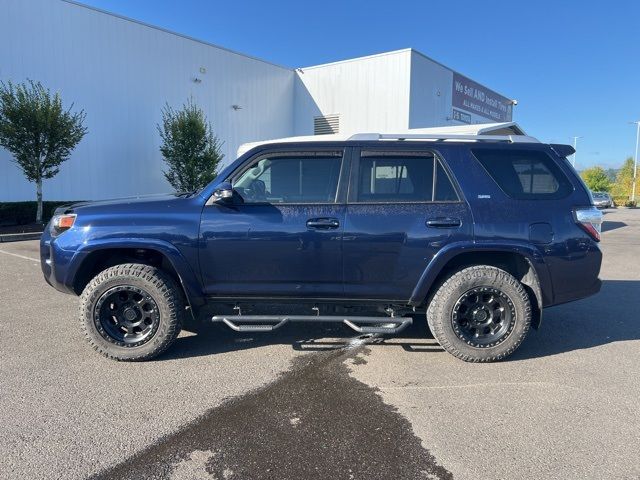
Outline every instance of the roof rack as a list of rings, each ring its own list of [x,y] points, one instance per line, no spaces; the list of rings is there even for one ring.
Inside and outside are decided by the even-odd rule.
[[[536,138],[523,135],[479,135],[457,134],[450,134],[446,133],[440,134],[404,133],[395,134],[389,133],[359,133],[351,136],[346,140],[353,141],[365,141],[388,140],[400,141],[409,140],[453,141],[486,142],[528,143],[540,143]]]
[[[414,129],[396,133],[384,133],[378,132],[350,134],[336,134],[292,137],[242,144],[238,150],[238,157],[257,146],[267,144],[289,142],[318,142],[341,141],[420,141],[463,142],[493,142],[516,143],[540,143],[538,139],[527,135],[521,127],[515,122],[463,125]]]

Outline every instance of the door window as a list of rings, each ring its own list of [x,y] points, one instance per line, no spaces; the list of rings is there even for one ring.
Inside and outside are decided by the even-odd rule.
[[[391,152],[362,151],[360,160],[357,183],[358,187],[355,201],[362,203],[391,202],[395,203],[410,202],[458,201],[458,197],[449,177],[438,159],[432,154],[404,152],[395,153]]]
[[[260,158],[250,167],[240,175],[234,183],[234,188],[243,199],[245,203],[269,203],[273,204],[296,203],[334,203],[335,201],[342,159],[342,152],[320,152],[316,153],[276,154]]]

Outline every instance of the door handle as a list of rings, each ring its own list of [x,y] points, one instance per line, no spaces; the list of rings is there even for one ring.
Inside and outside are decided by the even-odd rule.
[[[461,226],[461,220],[457,218],[445,217],[439,217],[431,219],[426,221],[427,227],[438,228],[452,228]]]
[[[308,220],[307,220],[306,224],[307,228],[314,229],[337,229],[340,225],[338,219],[334,218],[313,218]]]

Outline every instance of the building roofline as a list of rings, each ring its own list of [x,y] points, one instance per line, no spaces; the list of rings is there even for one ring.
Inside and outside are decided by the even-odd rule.
[[[429,61],[438,65],[452,72],[470,79],[473,80],[473,78],[468,76],[425,54],[411,47],[408,48],[400,49],[352,58],[316,65],[298,68],[295,70],[302,70],[302,71],[331,66],[364,60],[390,55],[400,54],[409,52],[410,53],[414,53]],[[512,98],[502,94],[491,88],[487,87],[483,84],[480,84],[485,88],[498,95],[510,99]]]
[[[290,71],[294,70],[293,68],[277,64],[257,57],[239,52],[222,46],[180,33],[158,26],[105,10],[73,0],[59,0],[65,3],[90,10],[122,20],[133,23],[155,30],[172,35],[207,46],[212,47],[249,59],[255,60],[273,66]]]
[[[459,72],[411,47],[352,58],[310,66],[293,68],[274,63],[251,55],[246,54],[206,41],[162,27],[148,23],[96,7],[82,3],[76,0],[59,0],[65,3],[86,9],[155,30],[175,36],[204,45],[222,50],[232,54],[263,63],[289,71],[300,70],[302,71],[358,61],[379,57],[407,53],[414,53],[452,72],[466,77],[471,79],[471,77]],[[486,88],[496,94],[506,98],[510,98],[490,88],[483,85]]]
[[[398,54],[410,52],[414,49],[411,48],[406,48],[402,49],[389,51],[346,59],[331,62],[303,67],[298,68],[295,70],[305,70],[319,68],[358,61],[368,59],[385,56]]]

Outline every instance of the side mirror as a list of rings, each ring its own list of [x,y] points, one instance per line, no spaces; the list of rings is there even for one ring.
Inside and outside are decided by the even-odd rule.
[[[216,189],[213,193],[213,201],[216,203],[226,203],[231,202],[234,196],[234,191],[231,183],[227,182],[222,182]]]

